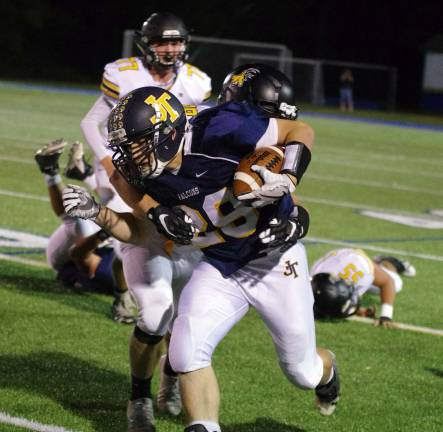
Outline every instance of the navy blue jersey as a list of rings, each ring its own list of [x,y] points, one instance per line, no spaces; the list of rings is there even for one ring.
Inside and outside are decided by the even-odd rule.
[[[114,255],[114,252],[112,248],[104,247],[95,250],[94,253],[98,254],[102,258],[97,268],[93,278],[89,278],[88,275],[79,270],[72,261],[67,261],[59,271],[58,270],[57,279],[59,280],[65,285],[84,290],[112,294],[114,291],[114,285],[112,269],[112,263]]]
[[[258,142],[265,133],[269,124],[269,119],[246,103],[231,102],[204,111],[191,121],[192,128],[187,137],[182,164],[177,174],[165,171],[158,177],[145,183],[147,193],[163,205],[170,206],[180,205],[192,218],[200,230],[199,236],[192,243],[201,248],[207,259],[226,276],[237,270],[259,255],[265,248],[258,239],[258,235],[266,226],[272,217],[288,215],[294,207],[290,196],[284,197],[277,205],[256,209],[246,206],[234,198],[231,187],[234,174],[240,160],[255,149]]]

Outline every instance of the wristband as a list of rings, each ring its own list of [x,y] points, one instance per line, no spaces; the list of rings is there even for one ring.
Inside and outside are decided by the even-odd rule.
[[[387,319],[392,320],[393,314],[393,305],[385,303],[384,303],[381,305],[380,320],[383,318]]]
[[[284,144],[285,150],[285,154],[281,174],[290,174],[296,177],[298,185],[300,183],[301,179],[309,164],[311,159],[311,152],[309,148],[304,144],[300,142],[296,141],[291,141],[291,142]]]

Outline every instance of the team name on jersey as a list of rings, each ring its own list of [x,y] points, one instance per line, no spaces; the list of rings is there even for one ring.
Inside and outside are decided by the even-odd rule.
[[[185,200],[193,196],[199,195],[200,193],[200,191],[198,187],[194,187],[183,192],[178,193],[177,196],[180,200]]]

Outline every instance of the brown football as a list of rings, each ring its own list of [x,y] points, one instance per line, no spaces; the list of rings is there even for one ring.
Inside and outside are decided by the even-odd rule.
[[[252,153],[244,157],[239,163],[235,173],[232,187],[234,196],[237,198],[242,195],[250,192],[259,188],[263,185],[263,180],[259,174],[251,170],[252,165],[264,166],[273,173],[281,172],[284,156],[284,150],[280,147],[270,146],[268,147],[261,147],[257,149]]]

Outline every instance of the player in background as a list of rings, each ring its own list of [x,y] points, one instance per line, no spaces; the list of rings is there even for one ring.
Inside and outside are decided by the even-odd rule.
[[[121,199],[109,180],[114,170],[111,158],[112,153],[107,147],[107,122],[109,114],[117,102],[131,91],[144,86],[155,86],[169,90],[184,104],[199,105],[211,95],[211,80],[204,72],[186,62],[189,48],[189,32],[181,19],[171,13],[161,12],[150,15],[135,36],[135,42],[141,52],[140,56],[120,59],[105,65],[101,86],[102,94],[81,122],[81,128],[87,142],[95,154],[94,168],[103,203],[116,211],[133,211]],[[152,226],[150,239],[140,245],[120,244],[125,278],[139,308],[139,319],[130,342],[131,392],[128,408],[128,431],[137,431],[140,424],[154,423],[151,382],[155,367],[163,350],[162,339],[172,318],[173,306],[173,284],[179,285],[192,273],[192,268],[200,257],[200,252],[167,247],[165,241]],[[157,408],[176,416],[182,411],[178,387],[178,379],[171,369],[166,359],[162,357],[160,387],[157,397]]]
[[[249,102],[229,102],[201,112],[187,127],[183,108],[174,96],[163,90],[151,87],[139,89],[127,95],[111,114],[109,124],[110,142],[115,147],[114,161],[121,174],[133,185],[143,186],[151,204],[147,211],[149,218],[165,236],[181,244],[194,243],[203,249],[205,259],[198,264],[180,297],[178,315],[174,323],[169,352],[172,368],[180,373],[180,385],[183,401],[188,417],[187,431],[217,432],[221,430],[218,421],[219,397],[218,385],[211,364],[211,356],[218,343],[246,313],[250,306],[255,307],[270,331],[278,354],[281,368],[290,381],[301,388],[315,389],[318,408],[322,414],[331,415],[339,396],[339,381],[333,353],[325,349],[316,349],[312,292],[304,247],[297,241],[302,230],[303,221],[290,195],[295,189],[308,165],[314,138],[313,128],[302,122],[271,118]],[[98,204],[82,189],[69,185],[64,192],[64,204],[67,212],[74,216],[93,219],[123,241],[142,242],[148,222],[127,214],[118,214]],[[234,198],[230,187],[235,170],[240,160],[256,148],[269,145],[284,145],[287,151],[282,173],[274,174],[261,167],[256,168],[266,182],[254,195],[253,207],[248,207]],[[260,71],[246,70],[241,86]],[[162,118],[154,116],[159,109],[165,114]]]
[[[393,320],[394,303],[396,294],[402,290],[403,284],[401,276],[415,276],[416,270],[408,261],[404,261],[388,256],[378,256],[372,259],[361,249],[342,248],[337,250],[332,250],[316,261],[312,266],[310,270],[315,301],[314,309],[316,318],[344,318],[353,314],[370,317],[375,317],[375,305],[365,308],[359,306],[361,298],[367,291],[380,294],[381,309],[379,318],[374,325],[389,328],[395,327]]]
[[[64,187],[59,170],[59,158],[67,143],[62,139],[58,139],[47,144],[35,153],[35,159],[40,170],[44,174],[52,209],[56,215],[61,218],[62,223],[50,237],[46,253],[49,265],[57,272],[57,279],[66,285],[79,289],[84,289],[116,295],[111,311],[113,319],[119,322],[131,323],[135,321],[133,311],[135,307],[122,277],[121,263],[116,258],[112,248],[103,246],[103,242],[110,236],[94,223],[72,218],[65,214],[62,201],[62,191]],[[69,178],[84,181],[92,191],[96,188],[95,177],[92,172],[91,166],[86,163],[83,156],[82,143],[76,142],[71,145],[67,166],[63,173]]]

